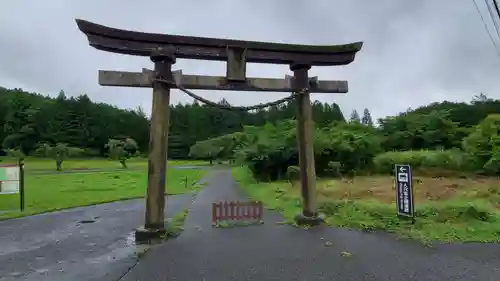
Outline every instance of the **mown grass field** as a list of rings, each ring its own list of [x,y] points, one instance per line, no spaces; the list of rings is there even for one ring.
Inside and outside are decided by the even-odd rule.
[[[326,215],[326,221],[328,225],[370,230],[383,230],[407,237],[418,239],[425,242],[438,241],[450,242],[457,241],[500,242],[500,180],[495,178],[443,178],[421,177],[417,175],[414,179],[416,214],[416,221],[413,225],[408,221],[397,218],[395,200],[396,196],[393,178],[388,176],[373,176],[357,177],[351,180],[335,180],[323,179],[318,181],[317,186],[318,206],[320,211]],[[289,222],[301,211],[300,183],[293,185],[289,182],[259,183],[254,180],[249,170],[245,167],[233,168],[233,175],[247,194],[254,199],[262,201],[268,208],[281,212]]]
[[[21,213],[19,209],[19,194],[0,195],[0,220],[18,217],[62,209],[108,202],[127,199],[144,197],[146,191],[147,177],[147,161],[143,159],[135,159],[129,162],[129,169],[120,169],[119,162],[101,159],[83,160],[69,160],[64,162],[63,171],[72,169],[73,172],[64,173],[56,172],[54,162],[46,159],[26,159],[25,191],[25,211]],[[167,194],[181,194],[199,189],[200,185],[195,185],[208,171],[197,169],[178,169],[170,168],[167,173]],[[202,162],[184,161],[170,161],[169,165],[189,166],[203,164]],[[86,169],[100,169],[97,171],[77,171]],[[0,164],[13,163],[10,161],[2,161]]]
[[[99,158],[93,159],[69,159],[63,162],[62,166],[63,170],[74,170],[97,169],[118,169],[122,167],[119,162],[114,160]],[[46,171],[55,170],[56,166],[54,160],[45,158],[26,158],[25,163],[25,171],[43,170]],[[127,167],[133,169],[142,168],[147,168],[147,159],[138,157],[127,160]],[[180,165],[205,165],[209,162],[193,160],[169,160],[168,164],[173,166]],[[5,164],[16,164],[17,160],[12,158],[4,157],[0,157],[0,165]]]

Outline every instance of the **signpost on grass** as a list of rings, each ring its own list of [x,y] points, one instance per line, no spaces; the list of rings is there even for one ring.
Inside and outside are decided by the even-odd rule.
[[[18,165],[0,165],[0,195],[9,194],[18,194],[19,192],[20,198],[20,210],[23,211],[24,209],[24,169],[22,164]]]
[[[398,216],[411,218],[413,223],[415,214],[414,213],[414,197],[412,181],[412,174],[410,165],[406,165],[396,164],[395,167],[395,177],[396,191],[397,199],[396,197],[397,206],[397,210]]]

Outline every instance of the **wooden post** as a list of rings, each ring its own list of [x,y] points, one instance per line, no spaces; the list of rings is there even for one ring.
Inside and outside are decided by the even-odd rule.
[[[170,85],[163,83],[153,82],[153,95],[152,110],[150,132],[148,164],[148,178],[145,219],[145,229],[150,232],[164,231],[164,217],[165,199],[167,158],[169,119],[170,109],[169,105],[170,97]],[[159,77],[170,80],[173,79],[172,74],[172,66],[175,62],[175,58],[172,53],[162,49],[158,49],[152,53],[151,58],[155,65],[155,74]]]
[[[297,98],[297,138],[299,154],[300,173],[301,185],[301,190],[303,201],[303,209],[302,214],[297,215],[296,219],[299,224],[307,224],[314,225],[320,223],[321,219],[317,216],[316,205],[316,180],[313,143],[314,143],[312,112],[309,89],[309,84],[308,71],[311,66],[307,64],[294,64],[289,67],[294,73],[294,83],[295,91],[301,93]]]
[[[18,163],[19,167],[19,182],[20,202],[20,211],[23,212],[25,208],[25,178],[24,163],[24,159],[19,159]]]

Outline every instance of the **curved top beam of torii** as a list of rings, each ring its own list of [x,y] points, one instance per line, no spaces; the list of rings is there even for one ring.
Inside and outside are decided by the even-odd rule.
[[[342,45],[302,45],[262,42],[210,38],[174,35],[138,32],[113,28],[79,19],[75,19],[79,28],[88,38],[89,44],[94,48],[105,51],[136,56],[150,56],[152,51],[160,47],[172,49],[176,57],[182,59],[190,59],[224,61],[228,60],[227,48],[238,48],[245,51],[246,62],[255,63],[287,64],[302,63],[320,66],[347,65],[353,61],[357,52],[361,50],[363,43],[359,42]]]

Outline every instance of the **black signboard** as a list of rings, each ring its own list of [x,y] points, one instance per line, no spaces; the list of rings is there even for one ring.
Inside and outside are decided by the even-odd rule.
[[[397,199],[396,197],[397,205],[397,211],[399,216],[411,217],[412,219],[414,216],[414,201],[412,181],[412,176],[411,169],[410,165],[395,165],[395,172],[396,180],[395,178],[396,187],[396,191]]]

